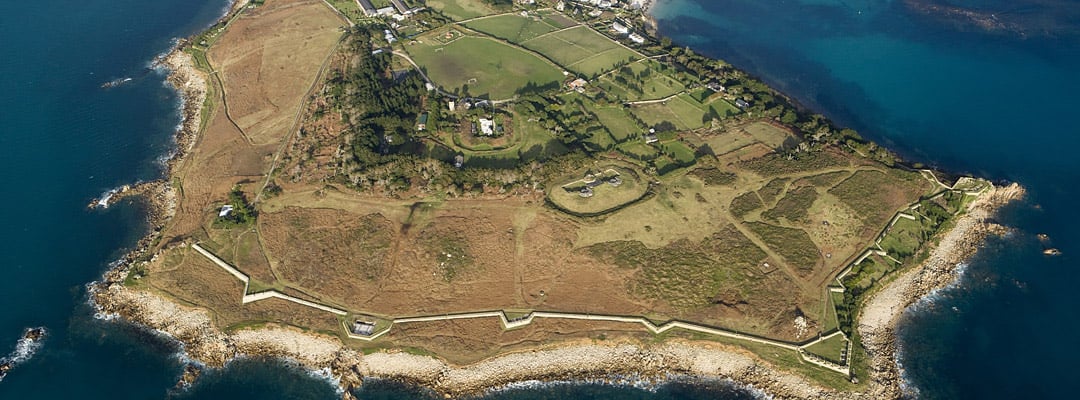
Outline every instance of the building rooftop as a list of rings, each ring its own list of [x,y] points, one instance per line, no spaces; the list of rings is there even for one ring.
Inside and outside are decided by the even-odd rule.
[[[357,0],[357,2],[364,11],[365,15],[370,16],[375,15],[377,11],[373,4],[372,4],[370,0]]]
[[[369,336],[373,333],[375,327],[375,323],[357,320],[354,323],[352,330],[354,334]]]

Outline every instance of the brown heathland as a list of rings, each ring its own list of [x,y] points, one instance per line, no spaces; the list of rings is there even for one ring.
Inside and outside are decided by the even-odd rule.
[[[183,191],[177,212],[164,233],[164,244],[196,240],[252,278],[249,293],[270,289],[356,313],[385,318],[510,309],[644,316],[657,322],[678,319],[790,341],[806,341],[828,325],[824,294],[829,280],[872,241],[889,216],[933,188],[917,174],[888,169],[834,149],[791,162],[772,150],[791,139],[784,130],[763,130],[766,125],[740,124],[717,132],[685,133],[687,143],[706,143],[718,154],[700,157],[698,166],[657,177],[629,159],[597,161],[595,166],[625,165],[626,189],[649,189],[642,199],[601,217],[575,217],[544,205],[545,192],[580,178],[581,168],[538,186],[530,193],[497,194],[498,188],[456,198],[424,187],[419,181],[389,197],[377,189],[362,193],[333,178],[349,143],[341,116],[325,110],[329,102],[321,92],[325,69],[346,69],[351,57],[334,53],[344,21],[321,1],[272,1],[234,20],[209,53],[219,97],[198,144],[176,174]],[[272,321],[344,336],[337,316],[275,299],[240,305],[244,284],[185,246],[172,246],[156,259],[138,285],[184,302],[210,309],[218,326],[238,328]],[[472,361],[498,352],[567,337],[596,338],[604,334],[642,335],[641,325],[604,322],[542,320],[522,329],[504,331],[495,318],[478,320],[401,324],[374,343],[343,339],[349,346],[422,348],[453,360]],[[257,222],[248,226],[227,226],[213,222],[217,210],[237,184],[253,199],[270,172],[283,193],[259,200]],[[798,329],[798,317],[806,318],[809,329]],[[290,135],[294,125],[307,134]]]

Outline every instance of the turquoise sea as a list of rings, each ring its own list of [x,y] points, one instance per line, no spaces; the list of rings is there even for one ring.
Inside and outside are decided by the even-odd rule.
[[[1016,230],[1010,237],[992,240],[969,265],[961,281],[908,311],[901,326],[901,360],[913,398],[1028,398],[1069,397],[1077,350],[1071,342],[1078,328],[1080,273],[1077,265],[1079,214],[1073,200],[1080,191],[1080,129],[1076,119],[1080,105],[1080,2],[1072,0],[769,0],[660,0],[654,12],[663,33],[699,52],[722,58],[768,81],[806,105],[889,145],[908,158],[950,170],[1021,182],[1031,190],[1029,200],[1006,210],[1000,221]],[[212,23],[226,8],[226,0],[92,1],[0,1],[0,185],[3,192],[0,210],[0,358],[10,352],[25,328],[44,325],[50,332],[42,348],[0,382],[0,399],[218,399],[250,394],[261,399],[331,399],[339,396],[325,379],[274,360],[241,360],[207,374],[187,391],[172,391],[185,363],[176,344],[133,326],[95,319],[83,285],[97,278],[146,231],[143,210],[137,203],[122,204],[103,211],[86,211],[85,203],[113,187],[161,175],[160,159],[171,151],[171,136],[179,120],[177,95],[163,85],[164,73],[148,69],[152,59],[170,48],[173,38],[189,35]],[[727,399],[755,397],[750,391],[722,382],[678,382],[645,389],[588,384],[525,385],[486,396],[495,399]],[[380,381],[357,393],[364,399],[429,398],[424,390]],[[991,16],[1009,29],[991,30],[963,19],[965,14],[940,10],[967,10]],[[1046,233],[1065,254],[1055,258],[1042,257],[1035,233]],[[102,83],[127,76],[134,79],[113,89],[100,88]],[[940,6],[930,13],[920,12],[927,4]]]

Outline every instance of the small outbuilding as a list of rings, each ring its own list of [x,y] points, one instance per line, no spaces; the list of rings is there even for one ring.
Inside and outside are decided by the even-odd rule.
[[[580,92],[583,92],[588,82],[581,78],[579,78],[572,81],[567,86],[572,90]]]
[[[359,320],[355,320],[352,329],[352,333],[357,335],[370,336],[373,332],[375,328],[375,323]]]
[[[427,113],[423,113],[419,116],[417,126],[417,131],[423,131],[426,129],[426,125],[428,121],[429,114]]]

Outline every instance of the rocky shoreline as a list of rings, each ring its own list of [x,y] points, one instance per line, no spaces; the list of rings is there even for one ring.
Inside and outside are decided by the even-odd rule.
[[[177,193],[169,178],[130,186],[90,205],[105,206],[135,195],[149,201],[152,232],[97,282],[90,285],[90,297],[98,311],[168,334],[184,345],[186,354],[210,367],[220,367],[236,357],[250,355],[288,358],[313,371],[327,369],[338,379],[346,397],[367,378],[395,379],[424,386],[449,396],[469,395],[527,380],[579,380],[629,374],[662,380],[672,374],[730,379],[778,398],[901,398],[900,376],[895,360],[895,324],[904,309],[933,290],[944,286],[956,279],[956,265],[973,255],[988,235],[1002,233],[1005,229],[991,221],[996,209],[1023,196],[1023,189],[1016,185],[991,189],[972,204],[967,213],[957,218],[954,227],[943,235],[927,262],[906,271],[867,300],[859,316],[859,331],[870,358],[871,381],[863,392],[841,392],[820,387],[802,377],[770,366],[743,349],[711,343],[676,341],[654,344],[614,340],[602,345],[589,342],[568,343],[497,356],[472,365],[456,366],[432,357],[396,352],[366,354],[344,347],[338,338],[313,334],[286,327],[272,327],[226,333],[214,326],[208,311],[181,305],[153,293],[132,289],[123,284],[132,268],[155,257],[157,237],[177,208]],[[208,77],[196,68],[181,44],[157,62],[170,70],[168,81],[181,94],[183,122],[176,134],[177,149],[167,161],[167,176],[172,177],[196,143],[202,121],[202,108],[208,92]],[[247,3],[238,1],[224,19]]]
[[[993,217],[1001,207],[1023,198],[1025,190],[1015,183],[1008,186],[991,188],[970,205],[966,213],[957,218],[953,227],[943,235],[937,247],[932,250],[928,259],[921,264],[900,274],[870,297],[862,306],[858,319],[858,329],[864,349],[870,357],[869,365],[872,387],[879,398],[900,398],[903,394],[900,387],[902,378],[896,360],[896,329],[899,318],[906,309],[917,301],[955,281],[961,272],[960,265],[974,255],[988,236],[1006,234],[1007,228],[994,222]]]
[[[249,355],[287,358],[306,368],[331,371],[347,397],[368,378],[393,379],[427,387],[451,397],[475,394],[521,381],[602,379],[622,375],[634,375],[662,380],[673,374],[697,377],[730,379],[778,398],[806,399],[827,398],[901,398],[900,376],[895,360],[895,326],[899,316],[912,303],[956,279],[956,266],[974,254],[988,235],[1005,233],[1005,228],[991,221],[995,211],[1002,206],[1023,196],[1024,190],[1015,184],[1007,187],[994,188],[980,197],[943,237],[926,262],[903,273],[868,299],[859,317],[859,330],[870,359],[870,383],[863,392],[842,392],[821,387],[800,376],[770,366],[744,350],[710,343],[675,341],[659,344],[647,344],[625,341],[602,345],[589,342],[566,343],[532,350],[501,355],[472,365],[456,366],[435,358],[399,352],[380,352],[366,355],[344,347],[337,338],[306,333],[288,327],[274,327],[225,333],[215,327],[207,311],[183,306],[152,293],[134,290],[124,286],[125,268],[119,267],[93,289],[93,296],[101,311],[168,334],[183,344],[189,356],[211,367],[219,367],[237,357]]]

